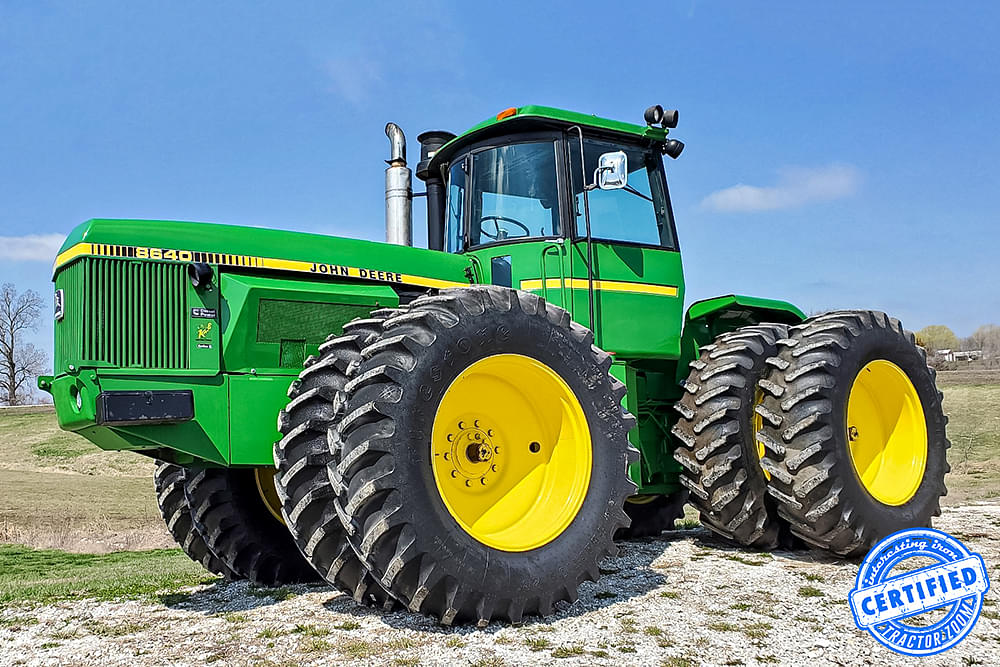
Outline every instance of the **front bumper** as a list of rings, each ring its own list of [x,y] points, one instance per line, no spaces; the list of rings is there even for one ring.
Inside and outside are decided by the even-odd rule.
[[[273,465],[272,445],[280,438],[277,428],[277,414],[288,403],[287,390],[294,376],[286,375],[219,374],[211,376],[124,373],[120,371],[86,369],[73,374],[39,378],[39,387],[52,394],[60,428],[80,434],[104,450],[130,450],[179,461],[199,460],[222,465]]]

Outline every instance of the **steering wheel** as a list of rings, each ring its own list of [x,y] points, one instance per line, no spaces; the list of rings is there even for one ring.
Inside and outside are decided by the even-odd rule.
[[[531,236],[531,232],[529,228],[519,221],[508,217],[497,215],[487,215],[480,218],[480,233],[490,239],[494,240],[498,240],[502,238],[507,238],[506,231],[500,227],[500,222],[508,222],[518,227],[523,230],[525,236]],[[488,234],[483,227],[483,223],[488,220],[493,220],[497,230],[495,235]],[[504,233],[503,237],[500,236]]]

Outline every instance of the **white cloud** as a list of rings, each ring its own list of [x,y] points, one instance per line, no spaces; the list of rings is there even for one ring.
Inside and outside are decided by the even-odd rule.
[[[857,191],[861,178],[857,169],[851,165],[834,164],[829,166],[814,168],[790,167],[779,170],[778,184],[771,186],[756,186],[740,184],[711,193],[701,201],[701,206],[712,210],[726,212],[759,211],[795,208],[809,203],[835,200],[850,196]]]
[[[53,262],[58,251],[66,237],[61,234],[30,234],[22,236],[0,236],[0,260]]]
[[[333,91],[351,103],[357,105],[361,104],[370,97],[373,87],[381,83],[382,79],[381,68],[376,60],[359,57],[345,57],[328,60],[326,64],[326,69],[333,85]]]

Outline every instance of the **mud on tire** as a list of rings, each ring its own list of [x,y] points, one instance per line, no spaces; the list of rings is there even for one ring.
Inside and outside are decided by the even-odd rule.
[[[904,528],[929,526],[933,516],[940,515],[939,498],[946,494],[944,476],[948,471],[946,425],[934,371],[926,366],[926,352],[915,344],[914,334],[904,330],[899,321],[877,311],[840,311],[820,315],[790,329],[789,339],[779,341],[780,353],[768,363],[773,367],[764,383],[765,399],[757,409],[764,422],[758,438],[766,451],[762,463],[771,474],[770,491],[778,501],[778,511],[790,524],[793,533],[813,545],[847,557],[861,555],[881,538]],[[910,499],[897,505],[880,502],[867,489],[852,461],[847,409],[852,387],[870,361],[890,361],[910,382],[923,412],[927,449],[923,473]]]
[[[335,432],[342,442],[343,458],[329,473],[338,491],[337,506],[354,549],[386,588],[412,611],[429,614],[446,624],[476,620],[482,626],[495,617],[518,623],[524,614],[551,614],[556,601],[575,601],[580,583],[599,578],[598,561],[617,552],[611,536],[628,521],[621,504],[636,489],[626,474],[627,461],[635,455],[626,438],[635,420],[620,407],[626,387],[609,376],[611,357],[593,346],[593,333],[571,321],[568,313],[531,294],[492,286],[450,289],[412,302],[407,313],[387,320],[383,337],[366,347],[347,387],[347,413]],[[491,547],[472,537],[449,512],[437,487],[431,461],[431,435],[437,408],[453,380],[472,364],[492,355],[508,354],[524,355],[548,365],[571,389],[583,407],[592,437],[592,472],[581,507],[569,525],[552,540],[528,551],[506,551]]]
[[[211,551],[204,540],[193,525],[191,511],[184,492],[185,474],[185,467],[157,460],[154,475],[154,484],[159,508],[168,530],[182,550],[194,561],[199,563],[208,571],[222,576],[228,580],[234,580],[239,578],[228,566]]]
[[[674,406],[680,417],[672,431],[678,442],[674,455],[682,467],[680,481],[691,491],[689,501],[699,510],[703,525],[726,539],[741,545],[764,549],[777,548],[782,531],[774,500],[769,495],[754,436],[754,407],[758,398],[757,383],[769,370],[765,360],[777,353],[776,341],[787,335],[787,326],[782,324],[760,324],[721,334],[710,344],[702,347],[700,357],[690,363],[691,371],[683,385],[686,393]]]
[[[350,364],[360,361],[362,347],[382,333],[382,322],[390,316],[404,311],[396,309],[377,310],[368,318],[355,320],[345,325],[342,335],[331,336],[319,349],[319,355],[308,359],[302,372],[289,389],[290,402],[279,415],[278,426],[283,438],[274,446],[275,485],[282,503],[282,509],[288,528],[300,550],[326,580],[358,602],[390,608],[395,602],[370,574],[352,550],[334,506],[335,493],[328,476],[327,466],[339,459],[339,452],[332,452],[327,433],[343,415],[344,397],[342,393]]]

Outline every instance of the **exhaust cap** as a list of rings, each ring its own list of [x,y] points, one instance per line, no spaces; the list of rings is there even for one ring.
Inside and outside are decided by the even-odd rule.
[[[416,176],[422,180],[426,181],[428,177],[428,173],[429,163],[439,149],[445,144],[455,138],[456,134],[446,131],[433,130],[426,131],[417,136],[421,149],[419,162],[416,169]]]
[[[405,136],[401,128],[391,121],[385,128],[385,132],[390,141],[390,159],[385,162],[389,165],[385,172],[385,211],[386,241],[391,244],[411,246],[412,242],[412,180],[411,171],[406,164],[406,147]]]

